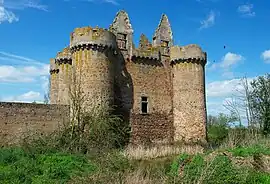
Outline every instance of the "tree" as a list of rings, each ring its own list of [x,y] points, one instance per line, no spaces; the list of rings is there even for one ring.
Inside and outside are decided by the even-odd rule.
[[[270,134],[270,75],[269,73],[264,76],[260,76],[256,79],[251,82],[252,89],[250,97],[251,101],[251,105],[254,110],[254,118],[259,124],[261,131],[262,129],[263,134]]]
[[[254,127],[254,122],[255,124],[254,117],[253,108],[251,105],[251,88],[250,83],[245,75],[240,81],[239,85],[234,94],[230,99],[225,101],[224,107],[237,117],[238,117],[239,125],[241,128],[242,124],[242,119],[246,119],[247,121],[248,127]]]
[[[208,140],[211,145],[216,146],[221,144],[228,136],[229,130],[231,123],[233,123],[238,120],[238,117],[235,116],[235,114],[228,115],[221,113],[217,116],[215,116],[209,115],[207,119]]]
[[[50,102],[50,90],[51,80],[49,76],[48,79],[48,84],[47,91],[44,92],[44,102],[45,104],[49,104]]]

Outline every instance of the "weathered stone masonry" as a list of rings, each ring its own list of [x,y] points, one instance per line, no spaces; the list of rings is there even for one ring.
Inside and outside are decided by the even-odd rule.
[[[33,133],[49,133],[61,127],[64,123],[69,121],[69,106],[57,105],[31,104],[32,103],[10,103],[0,102],[0,145],[6,145],[10,144],[17,143],[22,137],[31,135]]]
[[[123,11],[119,11],[109,29],[95,28],[87,27],[77,28],[71,33],[70,40],[70,45],[57,54],[56,58],[51,60],[51,103],[56,104],[69,104],[69,88],[75,85],[79,85],[83,93],[86,97],[84,107],[89,110],[95,105],[99,104],[108,106],[115,105],[125,114],[131,125],[132,133],[130,143],[139,144],[146,142],[161,143],[169,143],[177,141],[193,142],[196,141],[204,142],[206,138],[206,127],[205,86],[205,72],[204,68],[207,60],[206,53],[198,46],[194,44],[183,46],[174,46],[172,31],[167,16],[163,15],[155,32],[151,42],[142,34],[140,40],[139,48],[136,48],[133,43],[133,30],[127,13]],[[74,77],[79,80],[71,82]]]

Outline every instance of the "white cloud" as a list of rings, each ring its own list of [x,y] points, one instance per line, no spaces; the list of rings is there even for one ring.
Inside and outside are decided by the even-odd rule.
[[[243,96],[244,92],[244,88],[242,84],[242,79],[240,78],[235,78],[235,79],[219,81],[216,81],[206,84],[207,107],[207,113],[213,115],[218,115],[219,113],[223,113],[227,114],[230,113],[229,110],[224,107],[225,106],[227,102],[231,102],[233,98],[233,101],[238,100],[237,103],[239,106],[243,105],[243,101],[238,101],[239,97]],[[248,84],[251,89],[250,82],[257,78],[255,77],[251,77],[247,78],[247,82]],[[242,120],[245,120],[245,113],[243,109],[239,109],[239,111],[242,117]]]
[[[207,16],[205,20],[203,20],[199,23],[201,23],[201,25],[200,29],[203,29],[208,28],[214,25],[215,23],[216,17],[216,13],[214,11],[210,11],[210,12]]]
[[[20,102],[29,103],[34,102],[34,101],[39,103],[43,103],[42,101],[42,97],[40,93],[38,92],[32,91],[28,91],[30,92],[27,92],[23,94],[16,96],[8,96],[1,99],[1,101],[8,102]]]
[[[13,12],[6,10],[0,3],[0,24],[4,22],[8,22],[10,23],[18,21],[19,19]]]
[[[244,60],[244,57],[238,54],[233,53],[229,52],[222,58],[222,62],[220,64],[221,67],[224,68],[229,68],[234,65]]]
[[[45,76],[43,75],[48,75],[49,71],[49,65],[47,65],[43,64],[45,65],[41,67],[33,66],[18,66],[16,67],[8,65],[0,65],[0,82],[10,82],[14,83],[19,82],[34,82],[36,79],[36,77]]]
[[[40,10],[44,11],[48,11],[48,7],[45,5],[40,3],[42,2],[38,0],[5,0],[3,4],[7,9],[13,9],[22,10],[27,8],[31,8]]]
[[[85,1],[95,3],[109,3],[115,5],[119,5],[119,0],[79,0],[81,1]],[[64,0],[64,1],[68,2],[69,1],[73,1],[71,0]]]
[[[24,100],[30,100],[39,98],[41,96],[39,92],[30,91],[26,93],[19,96],[19,99]]]
[[[110,3],[115,5],[119,5],[119,3],[115,0],[104,0],[104,2]]]
[[[235,79],[220,81],[216,81],[206,84],[206,91],[207,97],[229,97],[236,93],[240,91],[240,92],[244,90],[243,86],[241,84],[241,79],[239,78],[240,79]],[[247,81],[250,82],[256,78],[247,78]]]
[[[222,71],[222,76],[228,78],[233,78],[234,76],[234,75],[233,71],[231,71],[236,65],[244,61],[245,59],[242,55],[234,53],[229,52],[224,56],[222,57],[221,61],[216,63],[212,63],[212,64],[207,66],[208,69],[211,70],[221,69]]]
[[[270,50],[268,50],[264,51],[261,55],[261,57],[265,62],[266,63],[270,63]]]
[[[252,4],[245,4],[240,6],[239,6],[237,11],[243,16],[248,17],[252,17],[256,15],[257,14],[253,11],[254,5]]]
[[[224,56],[222,57],[221,62],[217,63],[213,63],[210,68],[212,69],[221,68],[225,69],[229,69],[233,66],[239,63],[245,59],[242,55],[229,52]]]
[[[49,64],[45,64],[37,61],[33,59],[22,56],[20,56],[0,51],[0,59],[1,63],[11,63],[8,65],[9,64],[4,64],[0,65],[0,82],[31,82],[35,81],[38,77],[45,76],[49,75]]]
[[[42,86],[42,90],[46,93],[48,92],[49,88],[49,77],[45,76],[43,76],[39,79],[41,79]]]
[[[0,0],[0,24],[4,22],[8,22],[10,23],[14,22],[19,21],[19,19],[13,11],[14,10],[22,10],[28,8],[32,8],[44,11],[48,11],[47,6],[39,3],[41,2],[37,0]]]

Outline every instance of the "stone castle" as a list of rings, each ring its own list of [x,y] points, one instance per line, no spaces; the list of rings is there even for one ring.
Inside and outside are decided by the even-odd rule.
[[[131,143],[138,144],[148,141],[155,143],[167,143],[180,141],[189,142],[205,142],[206,138],[206,110],[205,87],[205,66],[207,58],[206,53],[198,46],[194,44],[183,46],[177,46],[173,45],[173,36],[170,24],[166,15],[162,16],[151,42],[142,33],[138,48],[136,48],[133,42],[133,31],[128,14],[124,11],[119,11],[108,29],[87,27],[77,28],[70,34],[70,45],[62,50],[62,52],[58,52],[56,57],[50,61],[51,86],[50,90],[51,104],[57,104],[70,105],[69,92],[73,77],[80,79],[80,88],[85,96],[84,105],[86,109],[91,107],[95,104],[100,104],[109,106],[114,105],[128,118],[131,126]]]

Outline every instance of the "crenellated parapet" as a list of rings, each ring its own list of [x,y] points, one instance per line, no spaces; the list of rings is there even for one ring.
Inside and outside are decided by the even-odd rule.
[[[151,60],[157,60],[161,59],[159,57],[159,48],[157,47],[151,47],[147,49],[137,49],[133,51],[133,56],[131,57],[135,58],[133,57],[138,58],[143,58]]]
[[[56,66],[56,62],[54,58],[50,59],[50,74],[53,75],[51,74],[55,74],[59,73],[59,70],[57,64]]]
[[[189,44],[191,45],[183,46],[174,46],[170,48],[170,51],[171,65],[174,65],[175,63],[188,62],[200,63],[203,65],[205,65],[206,64],[207,56],[206,52],[202,52],[204,51],[198,45],[194,44]]]
[[[139,47],[133,49],[132,58],[133,60],[137,59],[154,60],[156,61],[161,59],[160,58],[159,54],[160,48],[158,47],[153,47],[152,45],[144,34],[142,34],[140,38],[140,40]]]
[[[114,34],[105,29],[100,28],[96,27],[97,28],[87,27],[84,27],[80,28],[76,28],[72,34],[71,35],[70,45],[71,53],[78,50],[83,49],[89,49],[94,50],[102,52],[106,49],[116,49],[116,38]]]
[[[70,48],[68,47],[67,47],[63,49],[63,51],[57,53],[57,55],[55,59],[57,64],[59,65],[64,64],[70,64],[70,65],[72,64],[72,60]]]

